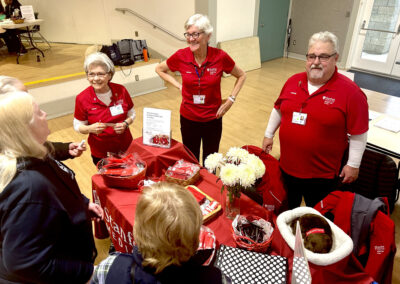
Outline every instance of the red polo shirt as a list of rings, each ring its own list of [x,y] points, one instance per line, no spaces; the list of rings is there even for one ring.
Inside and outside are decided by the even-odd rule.
[[[194,58],[194,56],[189,47],[179,50],[168,59],[166,63],[171,71],[180,71],[182,78],[182,101],[180,109],[181,116],[193,121],[210,121],[216,118],[216,114],[221,104],[221,90],[220,83],[223,72],[230,73],[236,64],[227,53],[220,49],[208,47],[207,56],[203,65],[199,67]],[[193,95],[204,95],[204,104],[195,104]]]
[[[281,167],[286,173],[299,178],[331,178],[338,175],[344,153],[348,145],[347,133],[354,135],[362,134],[368,130],[368,106],[366,96],[356,84],[336,71],[329,81],[310,96],[308,92],[308,82],[306,73],[300,73],[293,76],[286,82],[279,97],[275,103],[275,108],[280,109],[282,116],[279,134],[281,155],[280,160]],[[306,125],[301,125],[292,123],[293,112],[300,112],[307,114]]]
[[[75,111],[74,116],[77,120],[84,121],[88,121],[88,126],[97,122],[108,123],[122,123],[127,117],[127,113],[133,106],[132,100],[128,92],[124,86],[110,82],[109,85],[112,93],[110,106],[105,105],[102,101],[98,99],[94,91],[93,87],[89,87],[80,93],[76,98]],[[108,152],[116,153],[123,152],[127,149],[132,141],[132,136],[128,127],[122,134],[117,134],[112,127],[107,127],[103,132],[97,135],[92,133],[89,134],[88,142],[90,146],[92,155],[95,157],[100,158],[106,157]],[[121,105],[124,113],[113,116],[109,108],[117,105]]]

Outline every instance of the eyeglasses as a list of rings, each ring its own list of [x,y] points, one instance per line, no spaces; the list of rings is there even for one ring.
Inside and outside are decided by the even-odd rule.
[[[90,78],[95,78],[97,76],[99,78],[105,78],[108,73],[87,73],[87,77]]]
[[[195,32],[191,34],[186,32],[185,34],[184,32],[184,36],[188,39],[190,39],[191,36],[193,39],[195,39],[199,38],[200,34],[205,33],[203,32]]]
[[[336,52],[330,55],[328,54],[322,54],[318,55],[312,54],[306,54],[306,56],[307,60],[311,62],[315,60],[317,58],[318,58],[320,62],[326,62],[332,57],[336,55],[337,54]]]

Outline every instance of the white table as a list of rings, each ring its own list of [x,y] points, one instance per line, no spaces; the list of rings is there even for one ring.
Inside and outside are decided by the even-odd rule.
[[[377,151],[393,157],[400,160],[400,132],[396,133],[382,128],[375,125],[380,121],[390,118],[394,123],[400,123],[400,119],[398,117],[390,116],[386,114],[381,113],[379,116],[369,121],[369,127],[367,145],[368,148],[373,149]]]
[[[30,43],[32,47],[31,49],[34,49],[40,52],[43,58],[44,58],[44,54],[42,50],[37,47],[34,43],[32,39],[31,31],[30,27],[37,25],[39,25],[45,21],[42,19],[37,19],[29,21],[25,21],[25,22],[20,24],[16,24],[11,21],[8,20],[8,19],[1,22],[0,23],[0,32],[9,29],[9,30],[14,29],[25,29],[27,32],[29,39]],[[19,64],[20,50],[18,53],[17,60],[17,64]],[[18,32],[17,35],[22,46],[22,44],[19,33]]]

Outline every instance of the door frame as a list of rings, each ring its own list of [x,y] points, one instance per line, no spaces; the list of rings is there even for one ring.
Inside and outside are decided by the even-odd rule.
[[[397,76],[375,70],[370,70],[357,67],[354,66],[353,63],[356,59],[357,53],[361,43],[360,42],[364,43],[364,39],[360,41],[359,36],[365,17],[366,9],[367,5],[365,5],[368,0],[356,0],[354,4],[354,9],[357,9],[357,15],[354,23],[352,36],[347,58],[345,65],[345,69],[351,69],[358,70],[373,74],[378,74],[387,77],[399,78]],[[399,56],[400,56],[399,52],[400,48],[398,48],[391,61],[399,60]],[[394,68],[394,63],[390,69],[390,74],[392,71]],[[400,35],[396,35],[399,39],[399,46],[400,44]],[[398,24],[400,24],[400,15],[399,17]],[[365,30],[363,33],[366,34]]]
[[[253,36],[258,36],[259,22],[260,5],[260,1],[263,1],[261,0],[256,0],[255,5],[254,25],[254,27],[253,32],[254,30]],[[289,5],[287,19],[286,27],[288,26],[292,9],[292,1],[294,0],[289,0]],[[281,56],[285,56],[286,53],[287,55],[287,30],[286,30],[284,46],[283,55]],[[304,60],[304,58],[301,58],[301,60]]]

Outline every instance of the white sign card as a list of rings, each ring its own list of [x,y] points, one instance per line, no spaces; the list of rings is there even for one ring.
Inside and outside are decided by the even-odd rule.
[[[143,108],[143,144],[148,145],[166,148],[170,148],[171,138],[171,112],[170,110],[151,108]]]
[[[20,6],[21,14],[24,19],[28,22],[30,21],[34,21],[35,19],[34,10],[33,12],[33,7],[30,5],[29,5]]]

